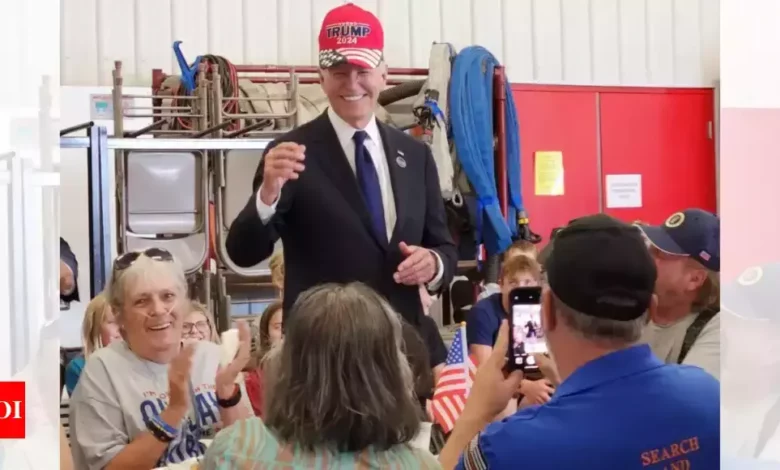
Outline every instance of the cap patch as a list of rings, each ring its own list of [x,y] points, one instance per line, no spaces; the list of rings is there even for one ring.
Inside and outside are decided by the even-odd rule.
[[[677,212],[669,217],[664,224],[668,228],[674,228],[678,227],[683,224],[685,219],[685,215],[681,212]]]

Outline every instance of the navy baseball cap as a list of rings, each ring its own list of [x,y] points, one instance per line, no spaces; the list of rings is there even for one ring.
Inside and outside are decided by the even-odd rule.
[[[717,216],[709,212],[694,208],[672,214],[662,226],[637,225],[644,233],[647,239],[659,250],[667,254],[690,257],[698,262],[711,271],[720,272],[720,222]]]

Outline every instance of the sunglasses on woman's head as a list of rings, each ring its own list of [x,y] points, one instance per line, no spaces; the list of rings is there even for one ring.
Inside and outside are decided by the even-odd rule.
[[[116,258],[114,262],[114,271],[116,272],[124,270],[131,266],[142,255],[157,261],[172,262],[173,258],[172,254],[167,250],[159,248],[151,248],[141,251],[134,251],[125,253]]]

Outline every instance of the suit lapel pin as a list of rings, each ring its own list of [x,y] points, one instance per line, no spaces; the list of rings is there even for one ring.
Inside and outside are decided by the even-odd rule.
[[[404,158],[402,157],[405,155],[403,151],[399,150],[397,150],[397,155],[396,161],[397,165],[401,168],[405,168],[406,166],[406,162]]]

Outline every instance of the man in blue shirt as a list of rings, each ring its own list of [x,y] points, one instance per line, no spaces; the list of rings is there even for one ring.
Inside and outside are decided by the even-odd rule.
[[[495,413],[499,412],[521,379],[521,372],[504,375],[505,353],[509,341],[508,329],[504,321],[491,358],[481,366],[464,410],[439,458],[445,469],[499,469],[532,468],[536,470],[582,469],[717,469],[720,462],[719,381],[695,366],[664,365],[645,344],[637,344],[649,315],[658,304],[653,291],[657,270],[638,229],[601,213],[573,221],[558,234],[545,265],[548,285],[543,288],[542,327],[562,381],[548,405],[526,408],[501,422],[487,426]]]

